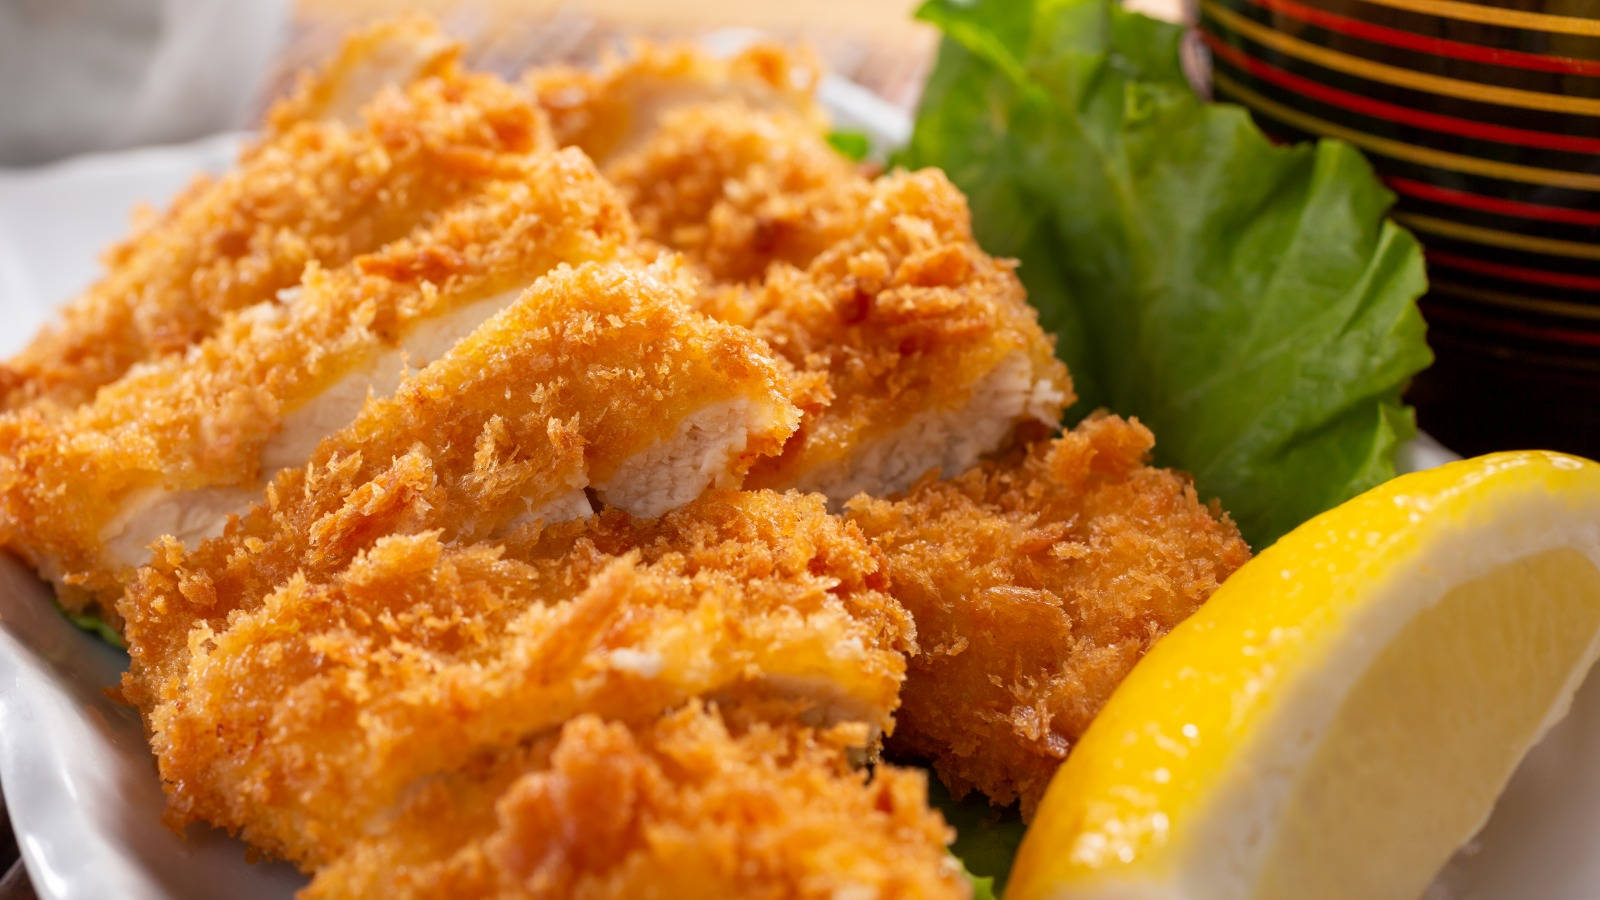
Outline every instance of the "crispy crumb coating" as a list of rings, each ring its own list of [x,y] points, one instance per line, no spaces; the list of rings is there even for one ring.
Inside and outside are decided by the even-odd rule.
[[[322,581],[316,569],[296,572],[259,600],[237,604],[225,620],[196,618],[167,680],[128,693],[141,701],[176,822],[200,819],[240,832],[255,845],[310,867],[326,861],[374,824],[419,779],[456,770],[476,757],[553,730],[578,714],[637,724],[699,696],[779,710],[788,721],[853,723],[872,732],[888,727],[914,636],[905,610],[879,590],[881,559],[856,529],[828,515],[815,495],[718,492],[657,520],[634,520],[615,510],[508,542],[443,543],[439,531],[406,534],[410,521],[375,541],[342,570]],[[129,639],[140,664],[153,649],[137,610],[129,610]],[[181,589],[165,598],[162,628],[185,620]],[[183,578],[203,577],[209,570],[190,561]]]
[[[1019,799],[1029,816],[1058,765],[1122,679],[1151,645],[1199,607],[1250,554],[1236,527],[1215,503],[1201,503],[1187,475],[1145,465],[1154,437],[1138,422],[1097,414],[1054,441],[1037,443],[1017,459],[992,463],[945,482],[925,481],[902,500],[856,498],[848,515],[886,553],[894,596],[916,617],[921,653],[911,663],[894,741],[895,750],[931,759],[942,781],[958,796],[976,788],[1001,805]]]
[[[655,127],[640,140],[636,149],[604,161],[604,171],[619,186],[645,237],[686,252],[720,281],[740,282],[760,279],[774,261],[804,266],[832,244],[849,236],[859,217],[859,208],[867,182],[855,166],[821,139],[822,129],[809,119],[783,110],[762,113],[734,100],[720,100],[662,111]]]
[[[123,601],[135,677],[151,665],[178,665],[189,628],[200,617],[221,631],[229,614],[263,599],[297,571],[315,582],[338,572],[382,535],[440,530],[448,541],[478,540],[513,530],[518,520],[615,469],[621,461],[675,432],[678,421],[710,404],[741,396],[772,413],[728,464],[735,479],[753,456],[780,448],[798,416],[784,397],[788,382],[767,349],[747,331],[710,320],[687,307],[692,287],[676,259],[665,258],[648,267],[630,259],[557,268],[432,365],[408,377],[391,396],[371,399],[351,424],[321,441],[307,465],[278,472],[259,503],[220,536],[187,551],[172,539],[164,540]]]
[[[926,806],[926,775],[881,765],[869,776],[850,767],[847,751],[857,738],[850,730],[819,731],[788,725],[728,726],[715,709],[693,704],[642,728],[630,729],[589,715],[575,719],[554,736],[511,750],[420,787],[394,817],[319,873],[303,896],[308,898],[393,897],[664,898],[692,897],[805,898],[876,897],[967,897],[970,889],[944,848],[951,835],[943,820]]]
[[[782,457],[763,462],[752,474],[751,486],[815,489],[840,502],[859,492],[890,493],[903,490],[930,468],[959,473],[1006,443],[1029,422],[1051,430],[1073,397],[1069,379],[1009,263],[987,256],[975,242],[965,197],[936,169],[869,179],[827,145],[817,124],[790,105],[752,103],[740,96],[751,76],[706,62],[694,77],[646,69],[656,95],[694,97],[694,101],[634,115],[656,123],[626,149],[599,156],[608,178],[618,185],[646,238],[682,251],[722,284],[707,291],[701,305],[712,315],[753,328],[812,382],[805,423]],[[728,99],[708,101],[694,95],[706,70],[716,70]],[[589,148],[587,131],[559,126],[556,138]]]
[[[610,58],[594,69],[559,66],[531,68],[521,79],[549,118],[560,145],[580,147],[603,167],[613,158],[633,150],[659,127],[660,119],[675,110],[707,102],[734,103],[749,110],[780,110],[805,122],[817,134],[826,130],[826,119],[814,96],[821,69],[813,57],[772,44],[758,43],[724,60],[690,46],[662,46],[642,42],[634,44],[625,56]]]
[[[61,599],[69,609],[110,608],[143,554],[144,540],[119,557],[114,536],[126,508],[152,494],[236,488],[247,503],[273,470],[262,471],[265,453],[288,457],[280,465],[301,465],[306,458],[280,446],[287,422],[301,426],[287,436],[313,447],[317,437],[350,421],[353,412],[332,423],[292,418],[339,384],[341,377],[377,366],[376,375],[397,379],[404,363],[384,357],[449,311],[517,291],[559,263],[614,259],[632,247],[635,232],[620,202],[580,152],[567,150],[528,157],[518,180],[497,181],[426,228],[336,270],[310,270],[294,303],[267,303],[233,314],[190,352],[147,363],[100,391],[93,402],[57,417],[29,408],[0,417],[0,535],[62,588]],[[582,357],[568,355],[562,361],[581,365]],[[349,400],[358,409],[364,387]]]
[[[492,77],[462,73],[450,50],[405,90],[380,91],[350,123],[314,118],[291,122],[296,114],[283,108],[274,116],[282,127],[245,152],[236,168],[214,180],[198,180],[169,208],[105,254],[106,275],[63,310],[61,318],[0,369],[0,409],[32,405],[68,408],[86,401],[137,363],[181,351],[212,332],[230,312],[273,298],[279,291],[297,284],[308,263],[333,268],[405,235],[493,180],[521,178],[526,156],[553,146],[542,116],[522,92]],[[360,71],[335,69],[305,86],[306,95],[357,88],[343,82],[361,75]],[[400,44],[438,45],[438,35],[415,34]]]
[[[730,288],[714,311],[728,320],[746,322],[800,371],[825,376],[827,404],[811,410],[783,454],[752,470],[750,485],[817,490],[840,502],[862,491],[893,493],[904,489],[931,467],[953,475],[1004,444],[1017,427],[1031,422],[1052,429],[1072,397],[1069,379],[1009,263],[985,255],[973,239],[965,197],[936,169],[860,181],[840,207],[849,219],[845,237],[831,243],[802,269],[780,262],[771,267],[760,285]]]

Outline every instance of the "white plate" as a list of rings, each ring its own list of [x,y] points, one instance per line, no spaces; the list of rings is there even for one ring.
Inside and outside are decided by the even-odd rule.
[[[41,900],[180,897],[285,898],[305,880],[284,864],[246,864],[243,845],[215,832],[192,828],[185,841],[161,825],[162,799],[153,764],[136,716],[103,693],[116,683],[127,657],[72,627],[52,609],[48,590],[17,562],[0,554],[0,777],[23,856]],[[97,253],[126,231],[129,210],[139,201],[161,205],[196,173],[227,167],[239,139],[225,136],[188,145],[94,156],[43,169],[0,173],[0,358],[20,346],[56,305],[95,278]],[[1531,897],[1564,900],[1600,897],[1600,856],[1591,852],[1600,801],[1600,768],[1588,763],[1600,755],[1600,679],[1592,679],[1579,696],[1574,712],[1527,760],[1472,853],[1457,857],[1430,896],[1492,900]],[[905,140],[905,115],[857,86],[833,80],[822,90],[840,125],[867,130],[882,147]],[[1451,457],[1438,445],[1424,440],[1408,450],[1408,465],[1425,468]]]

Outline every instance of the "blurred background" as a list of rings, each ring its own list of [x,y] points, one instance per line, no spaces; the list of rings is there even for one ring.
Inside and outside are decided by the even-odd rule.
[[[0,0],[0,161],[0,165],[31,165],[82,152],[183,141],[220,131],[249,127],[268,103],[292,84],[294,73],[327,57],[351,28],[407,12],[427,13],[467,46],[470,65],[508,75],[536,62],[586,63],[633,40],[694,41],[719,31],[748,30],[811,46],[831,70],[904,107],[913,104],[937,44],[933,29],[912,20],[913,0],[699,0],[684,4],[651,0],[117,0]]]
[[[463,0],[301,0],[293,5],[291,38],[275,88],[283,87],[281,77],[326,54],[348,28],[408,9],[430,14],[469,46],[471,58],[485,68],[515,71],[534,62],[565,60],[583,63],[631,38],[694,40],[720,28],[756,28],[784,41],[809,43],[835,72],[867,86],[894,102],[908,104],[914,100],[937,43],[933,29],[912,20],[916,0],[697,0],[669,3],[658,0]]]

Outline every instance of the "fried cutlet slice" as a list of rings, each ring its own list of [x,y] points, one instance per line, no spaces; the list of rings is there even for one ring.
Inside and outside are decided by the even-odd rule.
[[[839,503],[860,492],[882,494],[903,491],[928,470],[960,473],[1025,430],[1052,430],[1073,397],[1069,379],[1009,263],[987,256],[975,242],[965,197],[936,169],[869,179],[828,146],[816,121],[795,110],[802,102],[760,104],[743,96],[762,80],[734,67],[703,60],[686,74],[645,66],[631,75],[654,86],[634,94],[691,99],[627,116],[611,108],[624,99],[592,97],[603,118],[655,123],[618,150],[609,152],[585,129],[556,127],[558,140],[570,140],[594,154],[626,199],[645,238],[681,250],[720,283],[707,290],[701,306],[715,316],[753,328],[814,383],[805,422],[782,456],[757,466],[750,485],[818,491]]]
[[[640,41],[629,48],[628,55],[611,57],[594,69],[565,66],[536,67],[527,71],[521,81],[548,116],[557,140],[564,146],[579,146],[601,165],[633,151],[659,128],[661,118],[675,110],[711,102],[734,102],[750,110],[778,110],[807,123],[816,134],[826,131],[826,118],[814,95],[820,71],[814,58],[771,44],[758,43],[728,58],[719,58],[693,47],[656,45]]]
[[[280,470],[247,515],[230,523],[221,536],[188,548],[166,537],[124,600],[135,677],[150,668],[181,667],[188,634],[199,619],[220,632],[231,615],[262,600],[295,574],[319,584],[341,571],[380,536],[437,531],[450,542],[510,539],[523,525],[589,514],[588,489],[618,508],[654,513],[690,500],[715,481],[737,482],[753,458],[779,449],[799,416],[786,399],[786,374],[754,335],[696,314],[686,303],[693,290],[677,260],[665,258],[647,266],[630,259],[556,269],[433,364],[409,376],[391,396],[369,399],[353,422],[320,441],[306,465]]]
[[[876,588],[881,560],[856,529],[829,515],[817,496],[719,491],[656,520],[636,520],[616,510],[517,539],[445,543],[439,530],[407,533],[439,510],[421,491],[402,515],[364,519],[361,531],[388,530],[332,578],[317,580],[317,556],[264,596],[226,605],[220,596],[230,579],[195,558],[160,564],[132,590],[124,606],[135,667],[127,693],[143,706],[175,822],[204,820],[239,832],[258,847],[314,868],[372,829],[419,779],[455,771],[477,757],[553,731],[577,715],[594,714],[613,721],[644,722],[697,696],[755,708],[782,720],[857,724],[863,737],[889,727],[913,632],[906,611]],[[372,494],[358,490],[336,515],[367,516]],[[148,638],[192,622],[182,642]],[[199,581],[218,593],[213,604],[195,603]],[[171,655],[167,665],[145,665],[162,648]]]
[[[416,234],[334,270],[309,270],[293,303],[265,302],[231,314],[208,339],[184,353],[146,363],[98,393],[94,401],[59,417],[22,409],[0,419],[0,516],[9,542],[59,587],[66,607],[77,610],[94,601],[108,609],[152,542],[165,534],[192,542],[220,532],[229,515],[246,509],[277,470],[304,465],[320,439],[351,422],[369,394],[390,395],[408,369],[436,360],[481,323],[519,299],[524,289],[560,263],[619,259],[634,243],[634,231],[616,195],[577,150],[531,155],[517,180],[496,181]]]
[[[520,178],[526,156],[553,148],[542,116],[523,92],[493,77],[464,73],[454,61],[456,48],[431,31],[411,28],[354,38],[341,59],[272,118],[279,126],[243,154],[237,167],[222,177],[196,182],[161,216],[150,221],[105,256],[106,273],[0,371],[0,408],[76,406],[141,362],[177,353],[212,333],[230,312],[277,299],[280,292],[297,284],[308,263],[334,268],[406,235],[493,180]],[[401,74],[421,76],[404,90],[379,91],[355,116],[344,107],[368,98],[379,79]],[[408,58],[402,72],[388,66]]]
[[[589,715],[574,719],[556,734],[420,785],[396,815],[319,872],[303,896],[309,898],[386,897],[673,898],[681,897],[802,898],[881,897],[967,897],[970,889],[944,848],[952,834],[937,813],[928,809],[925,773],[879,765],[869,776],[847,762],[860,736],[852,729],[817,730],[786,724],[728,725],[715,709],[693,704],[646,726],[633,729]]]
[[[923,481],[902,500],[856,498],[848,515],[887,554],[891,591],[916,618],[921,652],[911,663],[893,743],[900,752],[931,759],[942,781],[958,796],[976,788],[1001,805],[1019,799],[1029,816],[1056,768],[1129,670],[1152,644],[1197,609],[1250,552],[1232,522],[1215,503],[1201,503],[1187,475],[1145,464],[1154,439],[1142,424],[1098,414],[1056,440],[1036,444],[1014,459],[991,463],[944,482]]]
[[[964,471],[986,454],[1006,446],[1019,431],[1052,431],[1072,396],[1067,370],[1053,355],[1053,340],[1043,332],[1010,263],[987,256],[974,241],[964,196],[936,169],[913,173],[899,172],[857,185],[841,205],[849,219],[848,236],[831,244],[803,268],[776,262],[758,285],[736,286],[713,309],[726,320],[746,323],[800,371],[823,378],[823,389],[782,454],[753,468],[748,484],[759,487],[791,487],[823,493],[837,503],[863,492],[879,495],[901,492],[931,469],[950,475]]]

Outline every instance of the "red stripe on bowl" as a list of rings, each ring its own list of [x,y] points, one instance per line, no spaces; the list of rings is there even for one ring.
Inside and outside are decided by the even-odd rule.
[[[1600,154],[1600,139],[1558,134],[1508,127],[1421,111],[1365,97],[1328,86],[1281,69],[1259,60],[1224,42],[1208,29],[1201,29],[1202,38],[1215,54],[1258,78],[1319,101],[1364,115],[1439,132],[1521,146],[1589,154]]]
[[[1504,264],[1443,252],[1429,250],[1426,254],[1430,262],[1468,271],[1531,283],[1582,290],[1600,290],[1600,277],[1542,270]]]
[[[1290,0],[1247,0],[1252,4],[1329,30],[1378,43],[1459,59],[1538,71],[1592,75],[1600,75],[1600,61],[1537,54],[1495,48],[1426,36],[1350,18]]]
[[[1384,181],[1399,194],[1480,211],[1525,218],[1535,218],[1587,226],[1600,226],[1600,210],[1589,210],[1529,203],[1488,196],[1445,188],[1411,179],[1387,176]]]

